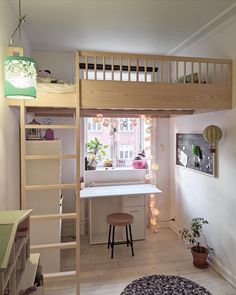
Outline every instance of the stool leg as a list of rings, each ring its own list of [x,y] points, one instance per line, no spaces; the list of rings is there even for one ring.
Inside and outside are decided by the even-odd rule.
[[[126,230],[126,242],[128,248],[129,245],[128,232],[128,230],[127,225],[125,226]]]
[[[111,229],[111,224],[109,227],[109,231],[108,242],[107,247],[109,250],[110,243]]]
[[[111,249],[112,247],[111,259],[113,259],[114,245],[114,241],[115,231],[115,227],[113,224],[112,234],[112,238]]]
[[[129,227],[130,239],[131,248],[132,252],[132,256],[134,256],[133,244],[132,235],[131,226],[129,223]]]

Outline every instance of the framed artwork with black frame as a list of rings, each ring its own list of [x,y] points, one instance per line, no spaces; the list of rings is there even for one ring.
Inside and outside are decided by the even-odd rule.
[[[211,147],[208,142],[205,141],[203,134],[197,133],[176,133],[176,165],[194,170],[211,176],[216,177],[216,152],[212,153]]]

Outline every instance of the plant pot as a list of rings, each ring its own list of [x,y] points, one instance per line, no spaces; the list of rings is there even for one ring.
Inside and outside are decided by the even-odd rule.
[[[207,258],[208,258],[208,254],[209,252],[207,248],[202,246],[194,246],[191,248],[191,252],[193,257],[193,263],[195,267],[203,269],[208,267]]]
[[[90,165],[87,166],[88,170],[96,170],[96,167],[94,166],[88,166]]]
[[[141,169],[145,168],[146,164],[146,161],[144,160],[133,160],[132,165],[134,169]]]

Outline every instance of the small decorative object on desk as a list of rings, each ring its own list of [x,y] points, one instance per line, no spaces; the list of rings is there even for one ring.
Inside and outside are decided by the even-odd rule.
[[[31,128],[33,129],[28,129],[26,133],[26,139],[29,140],[41,140],[42,138],[42,133],[40,128]],[[38,123],[34,118],[29,124],[30,125],[40,125],[39,121]]]
[[[184,228],[180,231],[181,237],[187,244],[187,245],[191,247],[191,251],[193,258],[193,263],[195,267],[200,268],[207,268],[208,266],[207,259],[209,255],[213,255],[214,254],[214,250],[210,247],[207,245],[205,237],[203,233],[203,225],[208,224],[208,221],[203,218],[197,217],[199,218],[193,218],[191,222],[191,224],[189,228]],[[206,247],[200,245],[202,238],[205,240]]]
[[[146,163],[145,154],[144,150],[142,151],[139,153],[138,152],[138,156],[136,156],[132,163],[133,168],[138,169],[144,169],[146,167]]]

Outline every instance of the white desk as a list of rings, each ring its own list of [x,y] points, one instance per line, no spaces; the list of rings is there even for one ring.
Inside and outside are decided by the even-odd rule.
[[[80,191],[80,198],[89,198],[104,197],[127,196],[137,195],[156,194],[161,193],[162,191],[158,189],[153,185],[149,184],[134,184],[130,185],[121,185],[107,186],[87,187]]]
[[[107,243],[107,233],[108,227],[106,221],[106,216],[111,213],[116,212],[124,212],[132,214],[134,217],[134,222],[132,226],[133,238],[135,240],[145,239],[146,218],[145,201],[145,195],[156,194],[161,193],[161,190],[157,189],[154,185],[148,184],[125,184],[121,185],[115,185],[91,187],[87,187],[79,192],[81,199],[89,199],[89,238],[91,244]],[[116,236],[119,239],[123,240],[123,228],[118,228]]]

